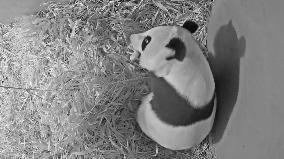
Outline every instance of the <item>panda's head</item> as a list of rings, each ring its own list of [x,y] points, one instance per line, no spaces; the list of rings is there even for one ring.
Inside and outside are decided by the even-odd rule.
[[[152,72],[161,77],[167,75],[175,64],[179,62],[183,62],[184,59],[195,55],[195,50],[199,48],[196,42],[193,38],[191,34],[192,34],[197,30],[198,26],[195,22],[190,21],[186,21],[183,26],[159,26],[151,29],[145,32],[137,34],[130,35],[130,44],[136,52],[130,57],[132,61],[133,60],[139,58],[139,64],[144,68]]]

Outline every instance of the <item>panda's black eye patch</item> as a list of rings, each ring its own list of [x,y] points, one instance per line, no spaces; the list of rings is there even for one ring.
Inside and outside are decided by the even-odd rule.
[[[149,36],[147,36],[143,39],[142,44],[142,51],[144,51],[146,47],[150,42],[151,41],[151,37]]]

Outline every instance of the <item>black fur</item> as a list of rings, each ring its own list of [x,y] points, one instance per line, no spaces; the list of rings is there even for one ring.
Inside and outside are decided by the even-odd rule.
[[[153,94],[153,98],[150,102],[153,110],[155,112],[159,119],[168,124],[175,126],[187,126],[206,119],[210,117],[213,111],[215,95],[214,94],[210,102],[199,109],[194,108],[191,103],[179,95],[179,94],[165,79],[160,77],[160,78],[151,73],[151,87]]]
[[[185,45],[182,40],[181,40],[178,38],[172,38],[168,44],[165,46],[175,51],[175,54],[173,56],[167,57],[167,60],[178,59],[176,60],[182,61],[183,61],[183,60],[185,57],[186,53],[186,49]]]
[[[196,32],[198,28],[198,24],[190,20],[189,20],[185,22],[182,27],[188,30],[188,32],[189,30],[191,34],[192,32],[192,34]]]
[[[151,37],[150,36],[146,36],[142,42],[141,48],[142,46],[142,51],[144,51],[146,47],[150,42],[151,41]]]

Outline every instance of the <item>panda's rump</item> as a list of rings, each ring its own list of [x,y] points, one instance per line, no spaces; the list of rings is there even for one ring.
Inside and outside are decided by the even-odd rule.
[[[176,126],[170,125],[158,119],[158,117],[152,109],[150,102],[154,94],[152,93],[145,97],[138,111],[138,122],[143,132],[155,141],[161,145],[165,147],[170,149],[177,150],[189,148],[199,143],[207,136],[210,131],[212,127],[215,115],[216,107],[216,98],[214,101],[214,108],[212,113],[210,117],[205,120],[200,121],[195,123],[191,125],[183,126]]]

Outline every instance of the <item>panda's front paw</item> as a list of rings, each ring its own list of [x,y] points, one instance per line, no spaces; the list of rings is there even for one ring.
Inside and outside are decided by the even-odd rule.
[[[136,99],[138,100],[132,100],[128,103],[128,107],[131,112],[137,112],[137,110],[141,104],[142,102],[143,101]]]

